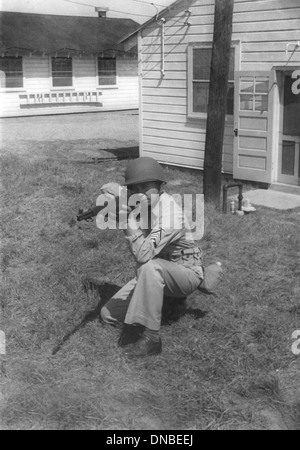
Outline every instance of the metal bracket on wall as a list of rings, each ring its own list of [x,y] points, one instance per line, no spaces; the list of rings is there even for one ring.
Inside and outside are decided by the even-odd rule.
[[[293,45],[295,46],[293,53],[299,48],[300,48],[300,41],[296,42],[298,43],[293,43],[291,42],[287,43],[286,48],[286,55],[288,56],[289,51],[289,47]]]
[[[185,12],[187,15],[187,17],[184,25],[191,26],[191,22],[189,22],[189,19],[192,13],[190,12],[192,11],[186,10]]]

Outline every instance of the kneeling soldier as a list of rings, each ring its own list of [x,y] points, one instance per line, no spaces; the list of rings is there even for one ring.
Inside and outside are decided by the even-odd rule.
[[[112,325],[120,323],[124,324],[119,341],[119,345],[128,357],[139,357],[160,353],[162,349],[162,342],[159,334],[164,296],[181,299],[187,297],[199,287],[203,280],[202,251],[195,243],[188,227],[181,207],[177,205],[173,198],[163,191],[165,177],[162,168],[153,158],[142,157],[132,161],[128,166],[125,175],[125,184],[133,193],[140,194],[142,199],[148,204],[151,220],[151,226],[141,225],[142,219],[137,223],[136,216],[130,214],[127,227],[124,231],[127,242],[137,264],[136,277],[123,287],[101,310],[101,317],[104,322]]]

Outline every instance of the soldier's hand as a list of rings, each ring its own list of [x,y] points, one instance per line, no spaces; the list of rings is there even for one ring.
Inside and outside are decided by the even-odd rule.
[[[121,194],[121,190],[122,188],[120,184],[112,182],[105,184],[101,187],[101,193],[109,198],[110,196],[111,198],[113,197],[115,198],[120,196]]]

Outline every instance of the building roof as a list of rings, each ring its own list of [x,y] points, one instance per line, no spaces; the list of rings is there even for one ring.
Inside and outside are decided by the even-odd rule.
[[[119,42],[121,38],[135,31],[140,25],[131,19],[125,19],[90,17],[32,14],[8,12],[0,12],[0,52],[7,55],[24,54],[52,54],[50,55],[79,54],[83,55],[100,54],[106,51],[113,50],[117,52],[124,50],[123,44]]]

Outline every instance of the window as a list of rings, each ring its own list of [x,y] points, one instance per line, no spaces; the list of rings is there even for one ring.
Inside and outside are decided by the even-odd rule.
[[[52,81],[53,87],[67,87],[73,85],[72,70],[72,58],[62,57],[52,57]]]
[[[0,57],[0,88],[16,88],[23,87],[23,76],[22,57]]]
[[[114,57],[99,57],[98,60],[98,84],[100,85],[107,86],[116,85],[117,80],[116,73],[116,58]]]
[[[296,144],[295,142],[283,140],[282,145],[282,163],[281,174],[283,175],[294,176],[295,172],[295,168]]]
[[[207,110],[209,94],[211,59],[212,51],[210,47],[203,48],[194,46],[190,46],[189,51],[189,116],[200,117],[207,114]],[[235,48],[231,48],[231,52],[230,65],[227,100],[227,115],[233,115],[234,111],[234,79],[235,57]]]
[[[249,78],[245,76],[240,78],[240,110],[242,111],[263,112],[268,111],[269,89],[269,79],[267,78],[256,76],[249,77]]]

